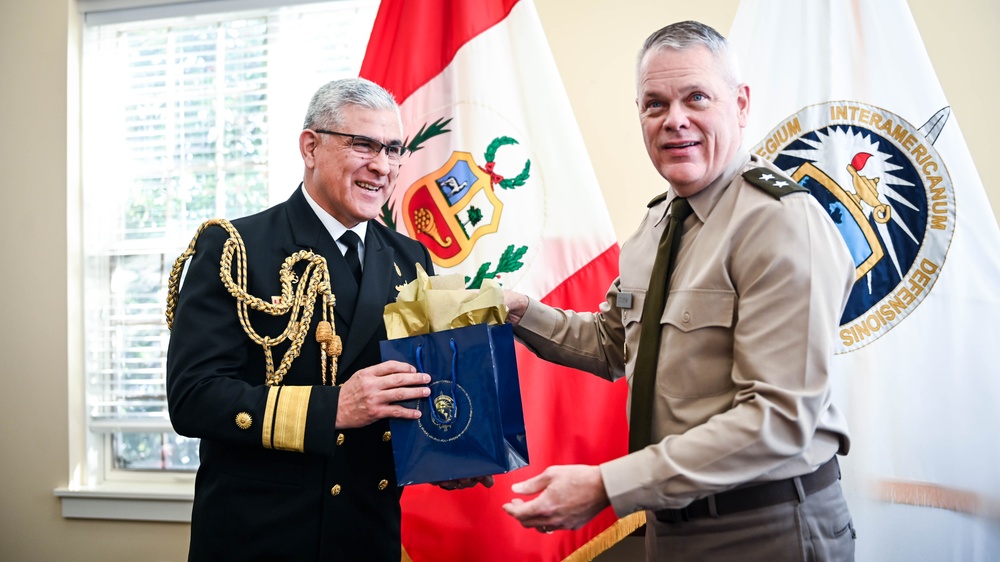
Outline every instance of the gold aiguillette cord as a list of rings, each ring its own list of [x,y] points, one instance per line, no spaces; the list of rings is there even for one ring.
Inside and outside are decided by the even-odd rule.
[[[332,292],[327,264],[324,257],[307,250],[298,251],[285,259],[280,269],[281,298],[279,303],[271,303],[247,293],[247,257],[243,240],[233,225],[225,219],[210,219],[201,225],[185,251],[176,260],[169,274],[166,314],[168,329],[172,327],[179,289],[179,284],[184,262],[194,255],[196,242],[203,231],[212,225],[222,227],[230,236],[225,242],[220,263],[220,276],[229,293],[237,299],[237,313],[243,328],[252,341],[264,347],[266,362],[266,385],[279,386],[294,360],[299,354],[310,325],[316,302],[322,295],[322,319],[316,328],[316,337],[321,349],[321,381],[327,385],[326,369],[329,362],[331,386],[336,384],[338,358],[342,351],[342,343],[334,328],[333,313],[336,297]],[[289,315],[289,320],[283,332],[277,337],[261,336],[251,326],[248,314],[250,308],[275,316]],[[287,339],[291,341],[289,349],[285,352],[277,371],[274,367],[271,349]],[[302,261],[307,262],[301,280],[297,280],[293,267]],[[232,274],[234,257],[236,261],[236,281]]]

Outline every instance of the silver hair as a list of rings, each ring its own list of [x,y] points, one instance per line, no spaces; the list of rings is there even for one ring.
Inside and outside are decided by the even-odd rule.
[[[401,122],[399,107],[392,95],[378,84],[363,78],[349,78],[331,81],[319,88],[312,97],[307,110],[303,125],[303,129],[337,129],[345,123],[342,111],[345,106],[356,106],[373,110],[392,110]]]
[[[642,63],[647,53],[654,50],[668,49],[685,50],[693,47],[702,46],[708,49],[720,64],[724,72],[724,77],[733,88],[740,84],[740,78],[737,57],[732,51],[727,40],[713,28],[699,22],[689,20],[668,25],[651,34],[644,43],[638,54],[636,66],[636,75],[638,79]]]

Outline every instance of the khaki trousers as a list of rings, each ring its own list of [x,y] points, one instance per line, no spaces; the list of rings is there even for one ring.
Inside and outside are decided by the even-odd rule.
[[[849,510],[839,481],[798,501],[713,518],[708,517],[675,523],[664,523],[657,520],[653,512],[647,512],[646,543],[646,561],[724,562],[728,561],[809,562],[819,561],[828,562],[854,561],[855,532]]]

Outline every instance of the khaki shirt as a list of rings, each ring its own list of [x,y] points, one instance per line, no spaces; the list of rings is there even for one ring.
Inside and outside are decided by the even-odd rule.
[[[762,166],[783,177],[771,164],[744,152],[717,181],[689,199],[694,212],[687,220],[662,319],[662,337],[656,377],[652,434],[655,442],[644,449],[601,465],[606,491],[619,517],[641,509],[681,508],[697,498],[749,483],[782,479],[809,473],[838,453],[845,454],[850,449],[846,420],[831,401],[830,367],[840,319],[856,276],[853,261],[831,218],[810,194],[798,191],[779,198],[745,181],[741,173]],[[637,231],[621,246],[619,278],[612,284],[597,314],[565,311],[531,301],[516,331],[519,338],[542,358],[615,380],[625,375],[631,387],[645,293],[673,192],[653,202]]]

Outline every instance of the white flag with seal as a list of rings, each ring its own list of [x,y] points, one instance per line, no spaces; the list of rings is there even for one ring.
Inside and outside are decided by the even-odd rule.
[[[848,414],[852,439],[851,453],[843,460],[844,486],[854,515],[859,560],[997,560],[1000,555],[1000,365],[995,356],[1000,327],[1000,232],[958,125],[932,67],[905,0],[849,1],[742,0],[730,36],[753,101],[744,140],[750,150],[775,163],[812,192],[834,219],[856,262],[857,280],[841,322],[834,383],[837,402]]]

